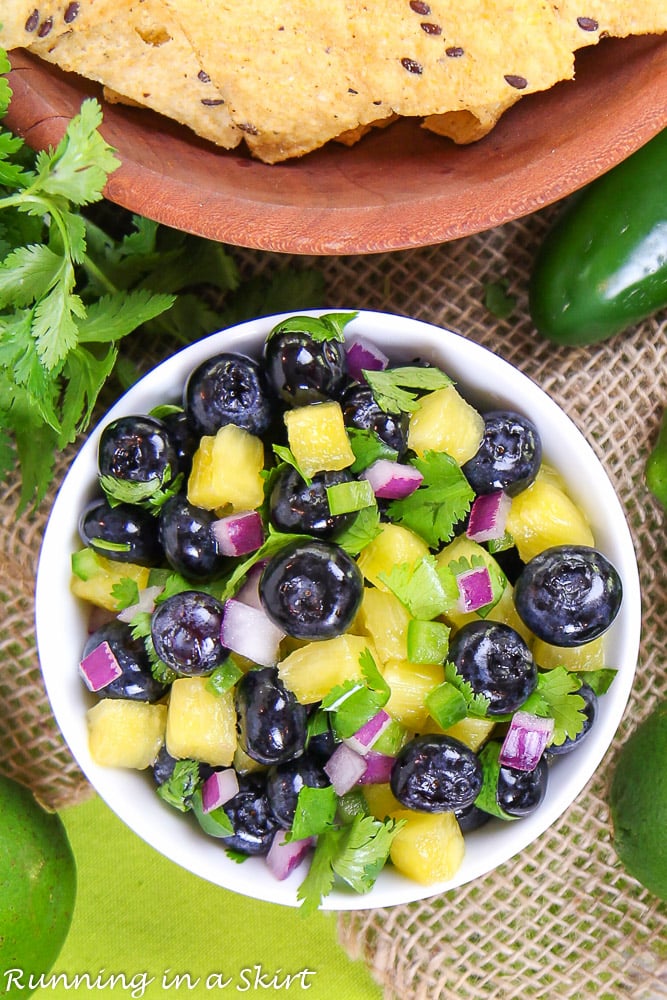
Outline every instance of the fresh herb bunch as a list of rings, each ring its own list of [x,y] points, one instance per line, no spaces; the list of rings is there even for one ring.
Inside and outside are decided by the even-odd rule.
[[[181,232],[119,210],[108,226],[102,204],[104,185],[120,162],[99,131],[103,114],[96,100],[86,99],[56,148],[34,153],[16,136],[0,126],[0,482],[19,466],[22,478],[18,512],[41,503],[53,479],[56,455],[88,428],[99,394],[113,372],[121,389],[129,386],[139,374],[127,358],[119,355],[119,341],[138,330],[143,338],[167,337],[182,344],[254,315],[319,304],[324,287],[317,271],[281,272],[270,281],[254,279],[242,284],[234,261],[223,245]],[[6,73],[11,69],[6,53],[0,48],[0,120],[6,115],[12,96]]]

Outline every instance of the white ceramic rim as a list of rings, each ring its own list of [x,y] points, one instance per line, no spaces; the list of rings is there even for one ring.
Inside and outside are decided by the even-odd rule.
[[[448,891],[484,875],[520,853],[556,821],[593,776],[614,737],[629,698],[638,657],[641,625],[640,586],[633,543],[621,504],[601,463],[571,419],[528,377],[495,354],[457,333],[422,321],[380,312],[361,311],[345,330],[348,336],[361,335],[376,342],[397,362],[426,357],[451,375],[472,402],[490,408],[509,406],[533,418],[541,433],[545,458],[565,476],[571,496],[588,514],[598,547],[611,559],[623,579],[624,595],[621,610],[608,635],[619,674],[602,700],[599,720],[580,749],[558,760],[551,770],[548,797],[534,814],[511,824],[495,820],[466,837],[465,860],[453,880],[423,886],[387,867],[368,896],[336,889],[321,903],[324,910],[352,910],[403,904]],[[262,859],[252,858],[240,865],[228,859],[223,848],[154,794],[150,777],[143,773],[99,767],[89,756],[85,710],[96,700],[83,688],[75,662],[66,653],[78,634],[83,646],[85,627],[82,606],[70,593],[70,553],[80,545],[77,533],[78,512],[95,485],[98,441],[102,427],[117,416],[144,412],[161,403],[178,400],[187,375],[200,362],[222,350],[256,353],[273,325],[291,313],[252,320],[211,335],[181,350],[150,372],[118,400],[86,440],[61,485],[45,531],[37,572],[35,611],[37,643],[42,672],[54,716],[78,764],[102,799],[130,829],[163,855],[198,876],[227,889],[265,901],[297,906],[296,890],[304,876],[303,868],[281,883],[273,878]],[[317,315],[334,309],[305,310],[300,314]]]

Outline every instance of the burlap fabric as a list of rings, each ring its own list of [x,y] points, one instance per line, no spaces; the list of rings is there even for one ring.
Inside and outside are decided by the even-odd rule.
[[[616,754],[625,737],[667,691],[664,628],[667,587],[665,552],[667,521],[643,484],[643,467],[667,398],[664,358],[667,347],[667,317],[664,312],[628,334],[593,348],[559,349],[534,335],[527,312],[527,281],[535,251],[554,210],[547,211],[447,245],[368,257],[297,259],[246,250],[231,250],[244,275],[272,274],[287,263],[320,268],[326,277],[326,306],[342,308],[364,307],[410,315],[455,329],[504,356],[540,384],[566,410],[592,443],[623,501],[636,544],[643,589],[644,621],[641,655],[633,693],[617,737],[596,776],[559,821],[525,852],[488,876],[454,892],[396,908],[355,912],[339,916],[340,941],[352,957],[363,957],[388,999],[414,1000],[548,997],[652,1000],[667,996],[667,909],[620,869],[611,846],[606,794]],[[57,808],[91,793],[55,727],[42,687],[32,631],[34,576],[49,499],[35,515],[14,518],[19,487],[13,481],[2,493],[2,573],[0,769],[29,783],[46,803]],[[517,303],[509,319],[499,320],[484,307],[486,286],[504,280]],[[169,344],[139,345],[146,368],[169,351]],[[60,475],[64,472],[71,454],[60,459]]]

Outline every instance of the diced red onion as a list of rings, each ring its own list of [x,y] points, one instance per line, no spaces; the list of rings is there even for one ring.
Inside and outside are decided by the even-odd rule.
[[[516,711],[513,716],[499,754],[499,761],[501,765],[522,771],[532,771],[537,765],[545,748],[550,741],[553,733],[555,723],[553,718],[546,718],[522,711]]]
[[[242,585],[236,593],[235,598],[243,603],[259,609],[262,607],[261,600],[259,594],[259,583],[264,568],[268,560],[261,560],[254,564],[249,570]]]
[[[371,750],[365,755],[366,769],[358,781],[359,785],[385,783],[389,782],[395,759],[394,757]]]
[[[94,648],[80,661],[79,668],[83,679],[90,691],[97,692],[122,675],[122,669],[109,643],[105,641]]]
[[[388,366],[389,360],[382,350],[373,343],[361,337],[356,337],[348,341],[346,348],[346,357],[348,372],[351,378],[359,382],[364,382],[365,378],[363,374],[363,369],[374,371],[383,370]]]
[[[287,831],[278,830],[274,836],[265,860],[273,875],[279,880],[284,880],[293,872],[304,859],[309,850],[315,843],[315,837],[286,841],[285,839]]]
[[[470,568],[457,575],[456,579],[459,590],[458,610],[464,612],[471,612],[476,611],[493,601],[493,587],[488,568],[484,566]]]
[[[350,737],[345,738],[343,742],[357,753],[363,756],[367,755],[375,742],[392,721],[391,716],[385,711],[381,709],[365,723]]]
[[[207,813],[223,805],[234,797],[239,791],[238,777],[234,768],[230,767],[220,771],[215,771],[206,778],[202,785],[202,812]]]
[[[262,608],[255,608],[232,597],[225,602],[221,626],[221,642],[227,649],[243,656],[262,666],[273,666],[277,663],[279,654],[279,644],[286,634],[270,620]]]
[[[366,770],[366,758],[357,753],[345,744],[341,742],[324,766],[324,770],[338,795],[343,795],[356,785]]]
[[[466,533],[468,538],[479,543],[502,538],[505,532],[507,519],[512,502],[511,498],[502,490],[498,490],[491,493],[477,496],[472,504]]]
[[[163,590],[162,586],[150,586],[139,591],[139,600],[134,604],[123,609],[116,617],[123,622],[128,623],[139,613],[147,612],[152,613],[155,609],[155,603],[156,599]]]
[[[264,531],[261,516],[257,510],[249,510],[235,513],[219,519],[213,522],[212,529],[222,555],[235,557],[248,554],[259,549],[264,540]]]
[[[376,497],[388,499],[403,499],[413,493],[420,485],[423,479],[422,473],[415,466],[394,462],[388,459],[379,459],[362,472],[360,478],[365,478],[370,482]]]

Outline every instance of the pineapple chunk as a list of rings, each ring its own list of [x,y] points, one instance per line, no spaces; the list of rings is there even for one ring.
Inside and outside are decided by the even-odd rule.
[[[139,769],[144,769],[153,764],[164,742],[167,713],[167,706],[163,704],[152,704],[124,699],[108,699],[99,700],[88,712],[89,748],[93,760],[98,764],[104,766]]]
[[[136,582],[140,590],[147,586],[150,572],[148,568],[127,562],[112,561],[96,553],[89,547],[72,555],[72,573],[70,585],[71,592],[77,597],[97,606],[112,611],[118,611],[118,602],[112,592],[115,586],[123,579],[130,579]]]
[[[388,783],[378,783],[376,784],[369,784],[362,786],[362,792],[370,813],[377,819],[382,820],[392,816],[395,812],[405,809],[400,802],[395,798]]]
[[[389,574],[393,566],[405,563],[413,564],[429,553],[428,546],[420,537],[410,530],[400,525],[391,523],[382,523],[380,532],[361,552],[357,561],[364,577],[381,591],[388,591],[387,587],[380,578],[380,573]]]
[[[236,718],[233,690],[218,696],[207,688],[207,677],[179,678],[172,684],[167,717],[166,742],[168,752],[175,758],[192,758],[216,766],[228,766],[232,764],[237,744]]]
[[[351,465],[356,459],[348,437],[340,404],[334,400],[300,407],[287,411],[284,416],[288,437],[288,444],[300,468],[306,476],[312,476],[321,471],[343,469]]]
[[[264,463],[264,448],[261,440],[247,431],[233,424],[227,424],[219,429],[215,435],[202,437],[194,456],[187,489],[188,499],[192,504],[209,510],[228,509],[232,511],[253,510],[262,504],[264,497],[264,482],[262,474]]]
[[[407,659],[407,631],[411,616],[403,604],[392,592],[380,590],[374,587],[365,587],[363,594],[362,603],[355,623],[357,630],[370,637],[381,660],[398,659]]]
[[[334,686],[342,684],[347,680],[361,677],[361,665],[358,657],[368,648],[381,670],[381,663],[368,637],[345,633],[331,639],[311,642],[287,655],[278,665],[279,676],[287,688],[291,690],[302,704],[311,704],[322,700]]]
[[[439,552],[436,558],[440,565],[445,565],[464,557],[471,562],[473,558],[481,558],[491,573],[502,573],[500,567],[492,554],[480,544],[463,535],[459,535]],[[533,639],[532,634],[518,614],[514,604],[512,585],[508,581],[500,599],[486,616],[486,620],[505,623],[515,629],[530,646]],[[478,621],[481,617],[475,612],[464,612],[452,607],[447,611],[445,618],[455,629],[471,621]]]
[[[429,692],[444,681],[444,671],[441,664],[414,664],[407,660],[391,660],[386,662],[383,671],[384,678],[391,690],[391,695],[384,709],[406,728],[421,732],[431,718],[424,702]]]
[[[547,470],[544,475],[540,474],[530,486],[513,498],[506,525],[508,531],[513,537],[521,558],[525,563],[548,547],[564,544],[594,545],[594,536],[584,515],[554,478],[553,473]]]
[[[464,838],[454,813],[422,813],[402,808],[392,813],[393,818],[405,821],[405,825],[394,837],[390,850],[391,861],[398,870],[413,880],[425,885],[451,879],[457,872],[463,860],[465,849]]]
[[[562,665],[566,670],[581,671],[596,670],[604,668],[605,664],[604,645],[604,635],[596,639],[582,645],[574,647],[560,647],[549,644],[540,639],[535,639],[533,646],[533,654],[535,661],[540,668],[549,670]]]
[[[474,717],[470,716],[463,719],[444,730],[431,718],[422,731],[426,733],[443,733],[463,743],[474,751],[478,750],[489,738],[496,724],[493,719]]]
[[[462,397],[454,385],[450,385],[424,396],[420,401],[419,409],[413,412],[410,418],[408,438],[408,447],[421,456],[428,450],[447,453],[461,465],[476,454],[483,439],[484,423],[482,415]]]

